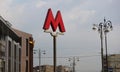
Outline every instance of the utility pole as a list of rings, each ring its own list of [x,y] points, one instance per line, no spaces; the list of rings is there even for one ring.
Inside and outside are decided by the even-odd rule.
[[[73,71],[71,72],[77,72],[75,70],[76,62],[79,61],[79,58],[77,57],[78,58],[74,57],[73,58],[69,58],[69,61],[72,61],[72,69]]]
[[[39,48],[39,54],[38,52],[39,58],[39,72],[41,72],[41,66],[40,68],[41,62],[41,53]]]
[[[73,72],[75,72],[75,57],[73,57]]]
[[[43,52],[43,54],[46,54],[44,49],[44,51],[42,51],[40,49],[38,50],[34,50],[33,49],[34,53],[38,52],[39,64],[39,72],[41,72],[41,66],[40,68],[41,64],[41,53]]]

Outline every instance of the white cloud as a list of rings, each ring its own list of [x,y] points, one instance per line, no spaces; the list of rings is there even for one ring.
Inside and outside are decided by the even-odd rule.
[[[0,0],[0,15],[4,17],[3,18],[11,22],[16,21],[15,19],[16,19],[23,14],[24,8],[25,8],[25,4],[19,5],[21,4],[16,5],[16,7],[13,3],[13,0]],[[14,5],[14,6],[13,7],[13,5]]]
[[[80,28],[81,30],[82,25],[81,27],[77,27],[80,26],[82,24],[86,24],[87,21],[88,23],[88,21],[91,17],[95,15],[96,12],[93,10],[83,10],[78,7],[75,7],[73,8],[69,11],[64,12],[62,16],[63,16],[63,20],[65,24],[66,30],[70,32],[71,34],[71,32],[75,32],[76,34],[76,30],[77,32]],[[79,29],[78,30],[78,28],[79,28]]]
[[[21,19],[19,19],[23,17],[24,19],[25,14],[24,16],[25,7],[26,9],[26,4],[18,4],[18,5],[10,7],[10,5],[7,5],[7,8],[2,7],[4,8],[3,11],[6,11],[1,13],[4,19],[8,20],[11,24],[12,22],[13,28],[15,26],[19,27],[23,26],[21,22]],[[11,4],[12,4],[12,3],[11,2]]]
[[[22,5],[20,5],[16,7],[15,8],[16,11],[17,9],[16,13],[22,14],[24,12],[25,8],[26,5],[24,4]]]
[[[83,10],[78,7],[76,7],[71,10],[72,11],[67,11],[64,15],[68,16],[67,17],[66,19],[69,19],[66,21],[70,20],[68,21],[75,20],[80,20],[82,22],[80,23],[84,23],[87,22],[88,18],[94,15],[95,13],[95,11],[93,10]]]
[[[2,1],[0,0],[0,15],[2,15],[4,19],[8,20],[11,24],[12,23],[13,26],[19,28],[17,29],[24,27],[26,23],[27,24],[29,21],[28,22],[27,17],[33,17],[35,10],[37,10],[37,8],[40,8],[46,4],[46,2],[42,1],[27,1],[26,3],[26,1],[22,3],[16,3],[12,1],[14,0],[4,0]]]
[[[13,0],[0,0],[0,15],[4,17],[8,17],[5,15],[8,13],[10,6],[11,5]]]
[[[1,7],[0,5],[1,8],[8,7],[12,2],[12,0],[0,0],[0,3]]]
[[[38,8],[42,8],[41,7],[47,4],[45,1],[38,1],[36,4],[37,9]]]

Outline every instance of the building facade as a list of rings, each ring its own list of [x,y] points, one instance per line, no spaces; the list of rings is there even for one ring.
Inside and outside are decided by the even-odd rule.
[[[53,72],[53,66],[52,65],[42,65],[42,66],[41,65],[39,70],[39,66],[34,67],[34,72]],[[40,71],[39,71],[40,70]]]
[[[111,54],[113,55],[109,55],[108,58],[108,71],[111,72],[120,72],[120,54]],[[106,66],[106,61],[104,61],[104,66]],[[106,60],[105,58],[104,60]],[[106,70],[106,67],[105,68]]]
[[[113,69],[112,70],[112,72],[120,72],[120,54],[112,54],[114,55],[109,55],[108,58],[108,64],[109,68]]]
[[[17,35],[15,34],[11,28],[11,25],[8,21],[4,20],[0,15],[0,72],[20,72],[20,56],[21,58],[20,54],[21,50],[21,44],[20,46],[21,40],[21,38]]]
[[[16,29],[12,29],[20,38],[21,36],[21,52],[22,50],[21,55],[21,72],[33,72],[33,51],[34,43],[33,39],[32,34],[26,33]]]
[[[57,72],[72,72],[70,68],[71,67],[59,65],[57,68]]]
[[[34,44],[32,34],[26,33],[19,30],[15,29],[12,28],[10,23],[9,22],[5,20],[0,16],[0,72],[33,72],[33,50]]]
[[[49,72],[53,72],[53,65],[44,65],[40,66],[40,71],[39,70],[39,66],[34,67],[34,72]],[[57,69],[56,68],[57,72],[72,72],[70,69],[70,67],[60,65],[56,67],[58,68]]]

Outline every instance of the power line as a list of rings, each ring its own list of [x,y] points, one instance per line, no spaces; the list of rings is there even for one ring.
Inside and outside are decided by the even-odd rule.
[[[99,55],[90,55],[88,56],[73,56],[61,57],[56,57],[59,58],[67,58],[74,57],[85,58],[92,57],[101,56]],[[40,57],[43,58],[54,58],[52,57]],[[33,57],[36,58],[40,58],[38,57]]]

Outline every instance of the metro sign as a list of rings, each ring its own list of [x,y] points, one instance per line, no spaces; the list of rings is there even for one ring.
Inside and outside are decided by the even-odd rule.
[[[50,28],[50,24],[54,33],[57,29],[58,26],[60,31],[61,32],[65,32],[65,28],[64,25],[60,11],[57,11],[57,13],[55,18],[54,20],[54,16],[53,16],[51,8],[49,9],[48,10],[48,11],[45,21],[43,28],[44,30],[48,30]]]

